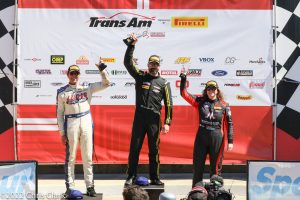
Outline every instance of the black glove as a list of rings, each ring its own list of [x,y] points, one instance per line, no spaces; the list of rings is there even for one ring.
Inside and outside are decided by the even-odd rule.
[[[186,73],[180,73],[179,77],[182,79],[185,79],[186,81],[186,75],[187,77]]]
[[[108,66],[106,64],[102,63],[98,65],[97,66],[100,71],[102,71]]]

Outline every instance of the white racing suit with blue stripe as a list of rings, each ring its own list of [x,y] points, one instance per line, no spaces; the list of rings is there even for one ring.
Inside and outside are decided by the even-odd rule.
[[[76,85],[67,85],[57,90],[57,116],[58,124],[61,136],[67,136],[68,141],[66,145],[66,150],[65,171],[66,175],[65,179],[67,188],[73,189],[75,185],[74,167],[76,159],[76,154],[78,142],[80,142],[81,153],[83,162],[84,179],[87,187],[94,187],[93,178],[93,124],[90,109],[90,105],[93,92],[94,93],[109,87],[110,83],[106,70],[100,72],[102,78],[102,82],[92,83],[86,86]]]

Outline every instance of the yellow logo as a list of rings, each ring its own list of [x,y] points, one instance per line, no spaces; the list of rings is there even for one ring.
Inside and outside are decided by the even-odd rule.
[[[197,17],[172,17],[171,20],[171,27],[176,28],[208,28],[208,17],[206,16],[201,16]]]
[[[191,58],[192,57],[178,57],[175,62],[177,64],[182,64],[190,62]]]
[[[65,56],[63,55],[51,55],[51,64],[64,64],[65,62]]]
[[[102,62],[109,63],[115,63],[116,62],[116,58],[100,58],[104,61]]]
[[[151,87],[148,85],[142,85],[143,90],[144,89],[148,89],[147,90]]]
[[[252,96],[250,95],[238,95],[235,97],[239,100],[251,100],[252,98]]]

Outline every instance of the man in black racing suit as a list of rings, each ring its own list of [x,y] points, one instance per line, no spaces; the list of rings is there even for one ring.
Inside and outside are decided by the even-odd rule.
[[[150,184],[155,185],[164,185],[160,180],[159,173],[159,154],[160,132],[165,134],[169,132],[169,128],[172,118],[172,99],[170,85],[165,79],[161,77],[159,73],[160,57],[156,55],[149,56],[148,65],[148,73],[137,69],[132,60],[135,46],[137,39],[133,34],[132,36],[134,42],[128,45],[124,59],[124,64],[130,75],[134,78],[136,83],[135,87],[136,91],[136,107],[132,130],[130,149],[128,160],[128,167],[127,172],[128,176],[124,185],[127,186],[133,184],[137,174],[137,170],[140,151],[141,150],[146,133],[148,138],[149,158],[150,167],[149,168],[150,180],[151,180]],[[164,100],[165,114],[164,126],[162,128],[160,115],[162,106],[161,101]]]

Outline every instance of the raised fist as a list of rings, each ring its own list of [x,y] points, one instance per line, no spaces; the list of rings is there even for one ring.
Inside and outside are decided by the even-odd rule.
[[[186,79],[187,73],[186,72],[184,73],[180,73],[179,77],[182,79]]]
[[[107,67],[107,65],[103,63],[100,63],[98,66],[99,70],[102,71]]]
[[[100,57],[100,61],[99,64],[95,64],[100,71],[103,71],[107,66]]]

